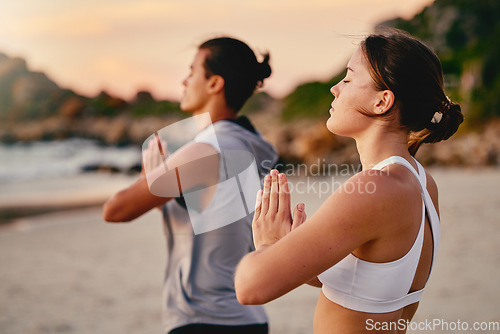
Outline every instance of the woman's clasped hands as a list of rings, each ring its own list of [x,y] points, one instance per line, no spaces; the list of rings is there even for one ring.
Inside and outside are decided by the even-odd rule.
[[[262,247],[272,245],[299,226],[306,220],[305,206],[302,202],[295,207],[292,216],[291,207],[290,193],[287,179],[285,174],[280,173],[276,170],[272,170],[269,175],[265,175],[263,189],[257,192],[256,206],[252,226],[254,243],[257,250]]]

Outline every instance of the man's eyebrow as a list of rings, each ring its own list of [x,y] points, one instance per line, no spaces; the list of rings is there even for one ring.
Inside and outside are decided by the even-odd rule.
[[[353,72],[355,71],[350,67],[346,67],[346,70],[349,71],[349,70]]]

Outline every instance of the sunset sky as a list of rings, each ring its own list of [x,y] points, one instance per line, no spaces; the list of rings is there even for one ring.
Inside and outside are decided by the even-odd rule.
[[[270,51],[273,75],[265,82],[265,90],[275,97],[281,97],[288,93],[298,84],[312,80],[327,80],[342,69],[364,34],[370,33],[376,23],[399,16],[409,18],[430,4],[432,0],[219,0],[212,1],[203,0],[10,0],[0,2],[0,51],[11,57],[22,57],[26,60],[30,69],[44,72],[62,88],[70,88],[81,94],[92,96],[103,90],[126,99],[133,97],[138,90],[150,90],[156,98],[179,99],[182,90],[181,83],[188,70],[198,44],[209,38],[226,34],[246,41],[255,51]]]

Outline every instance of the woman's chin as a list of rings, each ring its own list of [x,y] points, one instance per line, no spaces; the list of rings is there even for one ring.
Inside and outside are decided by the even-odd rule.
[[[335,133],[334,128],[334,122],[332,118],[332,116],[330,116],[326,122],[326,126],[329,131],[333,133]]]

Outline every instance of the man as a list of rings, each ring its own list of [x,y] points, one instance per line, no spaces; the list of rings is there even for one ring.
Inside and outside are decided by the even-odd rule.
[[[202,122],[197,122],[199,132],[192,141],[184,145],[166,159],[164,167],[147,169],[137,182],[113,196],[104,206],[103,214],[106,221],[113,222],[130,221],[156,207],[162,207],[167,244],[167,263],[163,295],[163,315],[165,332],[173,334],[186,333],[267,333],[267,318],[262,306],[243,306],[237,302],[234,287],[234,271],[240,259],[253,249],[251,226],[253,207],[249,207],[245,182],[237,174],[243,171],[239,168],[227,170],[234,152],[244,152],[252,157],[261,176],[269,172],[268,167],[276,162],[277,154],[274,148],[262,138],[246,117],[237,117],[237,113],[245,102],[270,74],[269,55],[265,55],[263,62],[258,62],[252,50],[244,43],[235,39],[224,37],[207,41],[200,46],[192,64],[190,73],[183,83],[185,89],[180,105],[181,109]],[[145,151],[144,158],[148,161],[152,154],[152,147],[164,154],[166,146],[156,135],[157,143],[153,140],[151,146]],[[242,207],[247,214],[243,216],[235,213],[235,206]],[[258,178],[251,187],[260,187]]]

